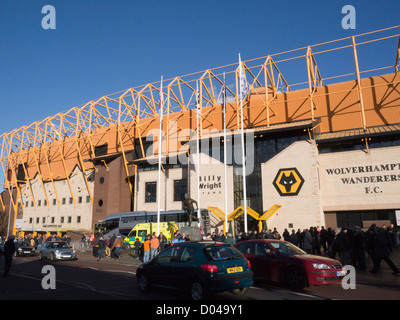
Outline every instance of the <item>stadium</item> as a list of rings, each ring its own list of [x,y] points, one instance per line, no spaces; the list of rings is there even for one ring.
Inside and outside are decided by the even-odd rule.
[[[132,211],[149,211],[181,209],[185,193],[198,202],[200,207],[209,209],[212,227],[222,228],[224,215],[229,215],[239,231],[257,228],[257,216],[269,228],[286,229],[300,229],[316,226],[332,227],[355,226],[368,227],[371,223],[385,224],[396,223],[396,214],[400,209],[400,46],[399,26],[393,27],[304,47],[169,79],[158,81],[105,96],[0,135],[1,166],[5,179],[0,201],[0,233],[29,234],[93,230],[94,223],[113,213]],[[246,144],[246,180],[243,179],[241,149],[244,140]],[[241,69],[248,89],[246,96],[241,98]],[[325,66],[335,66],[336,74],[324,74]],[[161,127],[159,107],[160,91],[163,98]],[[159,177],[159,157],[162,161],[161,181]],[[159,147],[160,131],[162,135],[161,153]],[[372,48],[383,56],[372,55]],[[249,221],[243,220],[244,214],[249,215]]]

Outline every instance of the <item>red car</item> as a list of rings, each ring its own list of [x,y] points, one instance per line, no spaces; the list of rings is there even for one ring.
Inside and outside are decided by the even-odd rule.
[[[302,289],[307,286],[313,286],[341,282],[342,278],[346,275],[346,271],[339,261],[324,257],[308,254],[296,246],[289,242],[277,240],[261,240],[252,240],[239,242],[234,245],[249,260],[251,264],[254,276],[254,281],[260,281],[275,282],[287,285],[292,288],[297,289]]]

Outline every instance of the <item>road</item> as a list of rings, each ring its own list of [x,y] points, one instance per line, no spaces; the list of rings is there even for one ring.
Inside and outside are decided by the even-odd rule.
[[[59,261],[55,262],[41,261],[36,257],[18,257],[13,259],[12,273],[11,277],[0,277],[0,300],[109,300],[168,301],[188,301],[188,296],[183,293],[159,289],[155,289],[147,293],[143,293],[138,290],[136,282],[136,270],[138,263],[130,260],[116,261],[106,260],[98,262],[88,254],[75,261]],[[293,291],[286,288],[267,284],[256,284],[248,290],[244,296],[238,296],[228,292],[209,295],[208,301],[238,301],[283,300],[330,300],[334,299],[347,300],[400,300],[400,276],[394,276],[383,265],[382,274],[377,276],[369,274],[357,275],[356,289],[344,290],[340,284],[306,288],[300,291]],[[54,266],[56,288],[44,290],[42,286],[42,281],[48,273],[43,271],[43,267],[48,265]],[[0,269],[3,268],[4,260],[0,257]]]

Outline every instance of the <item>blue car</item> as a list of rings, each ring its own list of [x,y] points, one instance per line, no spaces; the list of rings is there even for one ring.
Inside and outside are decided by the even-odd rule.
[[[250,263],[237,249],[228,244],[208,241],[202,241],[198,242],[185,242],[177,243],[167,248],[150,261],[139,266],[137,270],[137,280],[138,286],[141,291],[146,291],[153,287],[159,287],[183,290],[187,291],[193,300],[201,300],[205,298],[207,293],[212,292],[232,291],[237,294],[244,294],[249,286],[253,286],[253,274]]]

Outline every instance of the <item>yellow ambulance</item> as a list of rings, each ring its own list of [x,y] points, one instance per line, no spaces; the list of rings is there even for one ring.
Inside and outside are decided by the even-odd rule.
[[[141,243],[143,243],[147,235],[150,235],[154,233],[158,236],[157,231],[157,223],[139,223],[132,229],[128,235],[124,240],[124,248],[133,248],[134,243],[138,237]],[[167,243],[170,244],[172,237],[178,229],[177,225],[173,222],[160,222],[160,231],[167,239]]]

